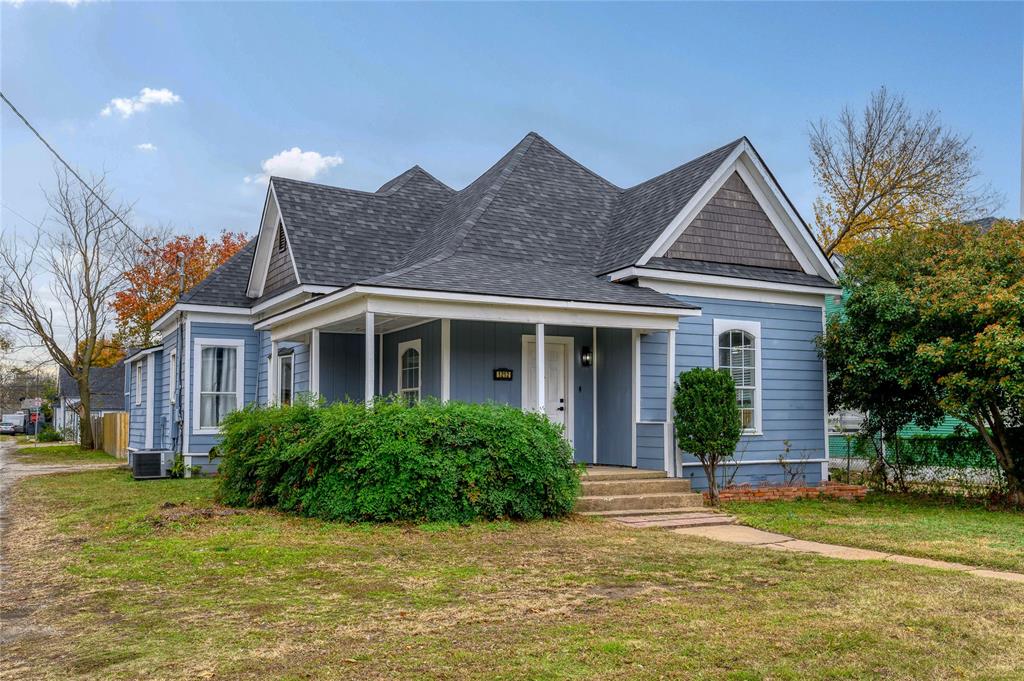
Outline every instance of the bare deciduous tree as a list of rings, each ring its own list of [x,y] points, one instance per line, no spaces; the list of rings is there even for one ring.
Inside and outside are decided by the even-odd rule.
[[[934,111],[915,116],[903,98],[882,87],[873,93],[864,109],[859,113],[846,106],[836,123],[824,120],[810,126],[810,145],[815,177],[824,194],[815,201],[814,210],[821,244],[827,255],[845,252],[855,243],[897,230],[924,226],[936,220],[976,218],[997,205],[996,196],[987,189],[974,187],[978,174],[975,166],[976,154],[968,139],[945,128]]]
[[[13,236],[0,241],[0,306],[6,309],[5,325],[44,349],[56,364],[68,372],[78,384],[81,403],[81,446],[91,448],[94,442],[90,418],[90,370],[103,347],[98,341],[111,328],[112,316],[109,304],[114,294],[124,284],[124,275],[137,251],[134,247],[135,235],[102,204],[112,205],[104,176],[92,179],[92,192],[62,167],[56,170],[56,190],[45,195],[55,217],[39,227],[35,238],[26,247]],[[131,207],[120,205],[113,208],[125,218]]]

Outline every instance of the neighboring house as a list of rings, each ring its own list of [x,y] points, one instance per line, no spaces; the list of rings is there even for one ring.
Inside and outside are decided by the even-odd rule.
[[[257,238],[187,294],[156,323],[164,344],[127,357],[133,447],[168,448],[183,452],[186,464],[214,470],[208,453],[219,441],[219,424],[225,413],[249,403],[288,402],[305,392],[330,400],[365,400],[380,395],[499,402],[542,411],[564,428],[578,461],[662,470],[704,484],[696,459],[676,453],[670,416],[674,377],[688,368],[719,366],[733,371],[746,431],[739,447],[735,482],[782,481],[780,459],[787,451],[811,483],[827,475],[825,376],[813,341],[822,331],[826,296],[838,294],[831,265],[750,142],[745,137],[629,189],[618,188],[532,133],[463,190],[454,190],[415,165],[373,193],[271,177]]]
[[[123,411],[125,403],[125,367],[123,361],[109,367],[91,367],[90,372],[90,413],[93,418],[107,413]],[[72,432],[75,440],[78,440],[81,411],[78,384],[67,371],[61,368],[58,374],[58,394],[53,410],[53,427],[59,432]]]

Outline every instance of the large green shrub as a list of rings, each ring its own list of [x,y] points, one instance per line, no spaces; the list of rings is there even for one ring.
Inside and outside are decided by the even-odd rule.
[[[397,401],[379,401],[371,408],[356,402],[247,409],[231,414],[223,425],[224,438],[219,448],[219,500],[230,505],[268,506],[330,520],[359,521],[423,520],[464,522],[479,518],[533,519],[566,515],[573,508],[579,488],[579,472],[572,459],[572,451],[558,427],[539,414],[495,404],[442,403],[430,400],[412,406]]]
[[[62,435],[50,426],[45,426],[39,432],[36,438],[37,442],[57,442],[62,440]]]
[[[718,504],[717,467],[722,460],[733,456],[741,434],[741,424],[734,381],[728,371],[705,368],[694,368],[679,375],[676,385],[674,400],[676,439],[681,449],[694,455],[699,459],[707,479],[709,497],[713,504]]]

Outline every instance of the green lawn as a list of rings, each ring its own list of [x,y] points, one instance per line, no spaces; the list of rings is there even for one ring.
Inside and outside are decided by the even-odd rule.
[[[1024,512],[989,510],[980,504],[964,501],[945,501],[919,497],[871,493],[865,500],[857,502],[837,500],[802,500],[793,502],[729,503],[725,508],[751,526],[804,539],[1024,572]]]
[[[213,479],[134,482],[121,470],[25,479],[17,488],[11,514],[16,524],[3,549],[11,557],[0,605],[6,633],[0,664],[9,678],[356,679],[594,679],[627,678],[745,679],[952,678],[1019,679],[1024,660],[1024,585],[882,562],[842,562],[806,555],[737,546],[592,520],[528,523],[483,523],[470,526],[344,526],[261,511],[236,511],[212,505]]]
[[[35,446],[18,448],[15,453],[16,460],[21,463],[42,464],[75,464],[98,463],[117,463],[117,459],[103,451],[84,449],[77,445],[55,445],[51,446]]]

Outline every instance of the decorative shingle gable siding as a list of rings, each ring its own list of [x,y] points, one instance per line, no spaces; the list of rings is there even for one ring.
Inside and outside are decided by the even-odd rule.
[[[279,226],[272,249],[265,288],[265,293],[270,294],[290,288],[297,284],[294,268],[284,232],[283,224]]]
[[[734,173],[694,219],[665,255],[671,257],[800,271],[801,267],[739,175]]]

